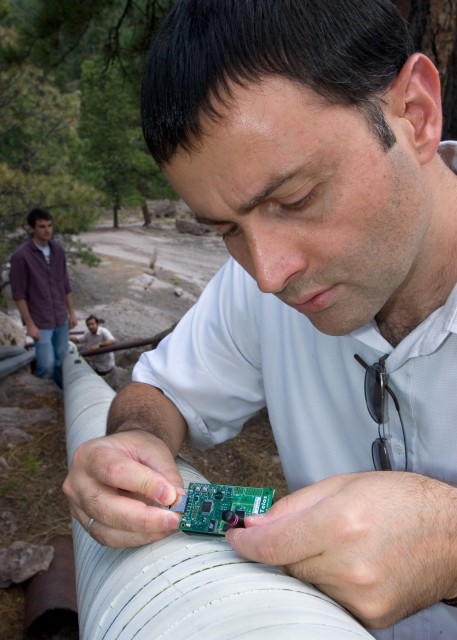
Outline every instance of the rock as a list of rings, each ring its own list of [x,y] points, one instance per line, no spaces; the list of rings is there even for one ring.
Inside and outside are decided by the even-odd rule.
[[[95,314],[104,318],[105,325],[112,333],[118,342],[123,342],[147,338],[155,335],[161,331],[166,329],[176,320],[173,316],[163,313],[157,308],[151,305],[145,305],[131,299],[121,297],[115,299],[108,305],[96,305],[92,309]],[[121,352],[115,352],[116,364],[119,364],[118,359]],[[171,288],[168,296],[173,297]]]
[[[15,345],[20,347],[24,347],[26,343],[26,335],[24,330],[19,325],[3,312],[0,312],[0,345]]]
[[[19,583],[23,582],[41,571],[46,571],[49,567],[54,555],[54,548],[51,546],[30,544],[23,541],[15,541],[7,548],[0,549],[0,588],[5,588],[10,586],[14,583]]]
[[[121,367],[115,366],[114,369],[103,378],[106,383],[112,388],[116,391],[118,391],[131,381],[131,373],[127,370]]]
[[[21,429],[13,426],[10,426],[3,428],[3,425],[0,429],[0,443],[2,444],[6,442],[9,442],[21,440],[28,441],[34,438]],[[2,410],[5,411],[5,409]]]
[[[181,218],[187,217],[190,218],[193,216],[192,210],[190,208],[182,199],[180,199],[175,202],[175,207],[177,216]]]
[[[0,406],[5,407],[12,407],[14,406],[23,407],[25,399],[31,397],[44,394],[59,398],[62,396],[62,392],[53,380],[43,379],[39,378],[27,371],[22,370],[12,374],[5,378],[0,380]],[[3,408],[2,410],[2,419],[3,417]],[[3,418],[1,423],[4,424]]]
[[[159,200],[155,201],[153,207],[155,217],[172,217],[176,215],[176,202],[168,199],[163,200]]]
[[[175,226],[177,231],[181,233],[186,233],[199,236],[209,232],[210,230],[208,226],[200,223],[193,219],[177,218],[175,222]]]

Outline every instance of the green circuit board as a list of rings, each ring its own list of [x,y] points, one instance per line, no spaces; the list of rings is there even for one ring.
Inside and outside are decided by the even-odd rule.
[[[215,484],[189,483],[186,505],[181,518],[179,529],[189,534],[196,533],[223,536],[228,529],[235,527],[242,527],[245,516],[265,513],[272,504],[275,489],[269,488],[247,487]]]

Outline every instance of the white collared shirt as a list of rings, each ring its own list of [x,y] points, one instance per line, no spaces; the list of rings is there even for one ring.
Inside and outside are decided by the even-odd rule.
[[[90,330],[86,330],[80,340],[80,344],[83,350],[88,348],[94,345],[109,341],[115,341],[114,337],[108,329],[104,327],[98,326],[95,335]],[[107,352],[107,353],[92,355],[89,359],[89,363],[97,372],[104,373],[109,372],[115,365],[115,357],[113,352]]]

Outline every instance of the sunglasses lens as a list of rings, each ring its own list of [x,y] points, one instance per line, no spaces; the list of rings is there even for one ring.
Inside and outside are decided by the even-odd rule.
[[[373,463],[376,470],[381,471],[388,471],[392,470],[391,460],[389,452],[389,446],[387,438],[377,438],[372,445],[372,451]]]
[[[385,405],[386,401],[386,397],[383,374],[378,365],[373,365],[366,368],[365,383],[365,397],[368,410],[373,420],[380,424],[384,423],[386,419]]]

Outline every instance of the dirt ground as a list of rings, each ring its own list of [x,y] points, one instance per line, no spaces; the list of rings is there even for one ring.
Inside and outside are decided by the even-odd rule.
[[[226,258],[225,249],[218,238],[212,235],[196,236],[178,234],[170,223],[161,223],[146,229],[137,221],[126,220],[121,230],[113,230],[106,224],[81,237],[92,246],[103,262],[97,267],[92,268],[79,264],[70,268],[76,308],[82,330],[86,315],[94,313],[103,318],[118,340],[132,340],[151,336],[168,327],[180,318],[197,298],[204,285]],[[38,380],[26,370],[0,382],[0,412],[32,437],[27,440],[0,440],[0,531],[0,547],[8,547],[13,541],[22,540],[36,544],[47,544],[54,535],[71,535],[71,524],[67,504],[61,490],[67,467],[66,458],[64,416],[62,395],[52,382]],[[279,459],[271,434],[267,414],[261,411],[247,423],[241,435],[204,453],[186,447],[183,452],[188,460],[211,481],[232,484],[275,487],[277,497],[284,496],[286,489]],[[25,585],[21,584],[0,590],[0,640],[23,640]],[[26,636],[49,640],[76,640],[78,636],[74,630],[65,627],[42,635]],[[116,353],[117,365],[130,369],[142,349]]]

